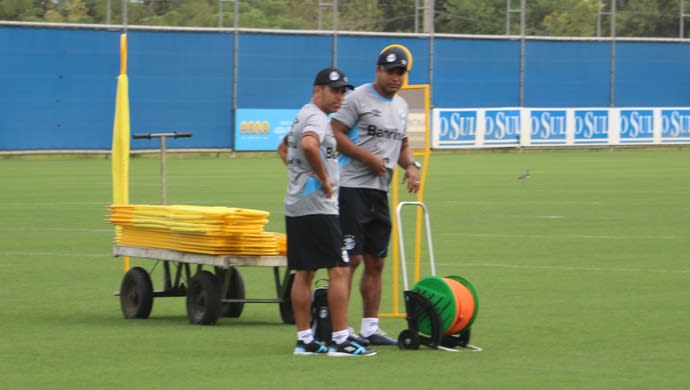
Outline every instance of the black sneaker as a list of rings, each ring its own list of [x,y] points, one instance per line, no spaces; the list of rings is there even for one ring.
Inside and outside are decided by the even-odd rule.
[[[355,332],[353,328],[349,327],[348,330],[349,332],[348,341],[353,341],[357,343],[364,347],[368,347],[370,344],[369,340],[361,336]]]
[[[378,330],[374,333],[363,338],[368,340],[371,345],[398,345],[398,341],[389,337],[382,329],[376,329]]]
[[[374,350],[368,349],[353,341],[348,338],[348,340],[341,344],[331,343],[328,349],[328,356],[340,357],[363,356],[373,356],[377,354]]]
[[[313,355],[324,354],[330,351],[324,343],[314,340],[311,343],[307,344],[300,340],[298,340],[294,350],[293,355],[298,356]]]

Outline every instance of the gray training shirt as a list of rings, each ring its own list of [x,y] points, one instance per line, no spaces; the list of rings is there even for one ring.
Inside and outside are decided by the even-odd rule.
[[[288,183],[287,193],[285,197],[285,215],[292,217],[316,214],[338,215],[338,169],[336,145],[328,116],[319,108],[313,104],[309,103],[304,105],[297,115],[287,135]],[[327,197],[313,169],[306,160],[300,141],[306,132],[316,133],[320,142],[321,161],[334,188],[334,193],[331,199]]]
[[[384,159],[387,170],[386,176],[374,176],[366,164],[341,154],[339,158],[340,169],[340,183],[341,187],[366,188],[388,191],[393,171],[397,164],[403,139],[407,137],[407,125],[408,103],[397,94],[391,99],[381,96],[373,87],[371,82],[360,86],[346,96],[344,104],[332,117],[342,123],[349,128],[348,136],[354,144],[367,150]]]

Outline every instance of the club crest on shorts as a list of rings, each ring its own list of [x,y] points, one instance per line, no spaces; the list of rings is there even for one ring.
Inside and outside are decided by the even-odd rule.
[[[345,235],[344,240],[344,246],[345,250],[349,250],[347,251],[354,249],[356,244],[355,237],[352,235]]]

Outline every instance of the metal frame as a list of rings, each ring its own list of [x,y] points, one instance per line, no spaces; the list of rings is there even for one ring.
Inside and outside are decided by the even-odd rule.
[[[184,252],[172,250],[122,245],[117,244],[112,247],[114,257],[125,256],[163,261],[163,282],[164,286],[162,290],[154,291],[154,297],[176,297],[185,296],[185,289],[184,284],[192,275],[190,265],[197,265],[196,272],[200,271],[204,265],[216,268],[227,269],[234,267],[273,267],[277,298],[233,299],[222,298],[221,302],[231,303],[235,302],[252,303],[285,303],[286,299],[283,299],[290,275],[290,271],[286,269],[282,279],[280,275],[280,267],[287,267],[287,261],[285,256],[244,256],[214,255]],[[221,289],[221,297],[225,297],[229,287],[229,281],[227,277]],[[175,272],[174,279],[170,267],[171,263],[175,265]]]

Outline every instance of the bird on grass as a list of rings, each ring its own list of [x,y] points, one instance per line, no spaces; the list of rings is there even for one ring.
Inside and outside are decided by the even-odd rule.
[[[532,170],[528,169],[526,171],[517,177],[518,180],[522,182],[523,182],[530,178],[531,176],[531,171]]]

